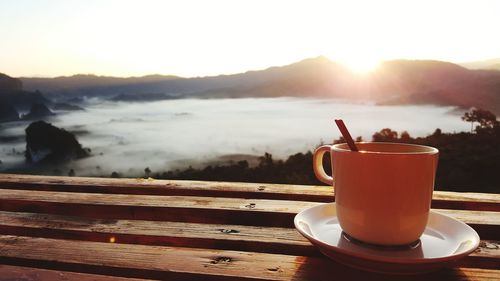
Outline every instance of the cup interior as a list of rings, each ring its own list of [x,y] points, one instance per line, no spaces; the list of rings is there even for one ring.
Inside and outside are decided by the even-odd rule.
[[[398,154],[434,154],[439,152],[436,148],[428,146],[411,144],[399,143],[370,142],[360,142],[355,144],[361,153]],[[332,149],[341,152],[350,152],[349,146],[345,143],[337,144],[332,147]]]

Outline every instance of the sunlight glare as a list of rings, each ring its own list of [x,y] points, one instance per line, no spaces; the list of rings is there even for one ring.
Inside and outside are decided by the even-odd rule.
[[[51,5],[39,4],[44,1],[27,0],[23,1],[0,1],[0,33],[3,38],[0,53],[1,71],[13,76],[39,76],[50,77],[83,73],[124,77],[154,74],[176,75],[188,77],[237,73],[290,64],[308,58],[326,56],[335,62],[340,62],[360,74],[372,71],[380,61],[392,59],[428,59],[449,61],[457,63],[498,57],[500,37],[493,35],[500,24],[500,1],[480,0],[472,1],[432,0],[406,1],[389,0],[369,1],[316,0],[285,1],[177,0],[168,1],[100,0],[75,1],[53,0]],[[38,44],[30,44],[28,38],[35,38]]]
[[[339,60],[340,63],[352,71],[353,73],[358,74],[367,74],[372,72],[376,70],[382,61],[379,59],[371,59],[360,57],[359,58],[355,58],[343,60]]]

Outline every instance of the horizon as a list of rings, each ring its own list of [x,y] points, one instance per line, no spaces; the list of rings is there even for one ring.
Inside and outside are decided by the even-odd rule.
[[[471,2],[457,1],[415,1],[402,3],[388,0],[372,2],[358,1],[312,1],[234,2],[221,0],[205,1],[85,1],[69,2],[60,0],[48,1],[21,0],[14,3],[0,3],[0,32],[6,37],[0,49],[1,71],[13,77],[45,77],[49,78],[89,73],[98,76],[123,77],[141,77],[151,75],[173,75],[188,78],[234,74],[290,64],[308,58],[323,56],[347,66],[357,73],[370,71],[382,61],[397,59],[446,61],[457,64],[499,58],[500,39],[493,36],[500,21],[496,14],[500,7],[500,2],[485,0]]]
[[[0,73],[16,78],[20,79],[27,78],[27,79],[34,78],[46,79],[61,78],[66,78],[78,76],[90,76],[106,78],[117,78],[121,79],[140,78],[155,76],[168,77],[175,77],[181,79],[201,78],[222,76],[229,75],[236,75],[254,71],[263,71],[271,68],[278,67],[286,67],[286,66],[302,62],[302,61],[322,58],[322,57],[326,58],[333,63],[339,63],[345,67],[350,68],[348,66],[340,62],[335,61],[325,56],[321,55],[317,57],[307,58],[298,61],[292,62],[282,65],[272,65],[265,67],[261,69],[256,69],[242,70],[241,72],[231,73],[225,73],[202,76],[189,76],[191,77],[177,75],[172,73],[172,74],[147,73],[142,75],[134,76],[124,76],[102,75],[94,73],[76,73],[67,75],[57,76],[21,76],[15,77],[5,72],[0,71]],[[449,61],[428,59],[413,59],[397,58],[389,60],[384,60],[379,62],[378,64],[391,61],[431,61],[447,63],[452,63],[465,68],[462,64],[484,62],[491,60],[496,60],[500,59],[500,57],[483,60],[463,62],[458,63]],[[367,72],[377,71],[378,65],[377,66]],[[350,69],[353,73],[360,72],[355,70]]]

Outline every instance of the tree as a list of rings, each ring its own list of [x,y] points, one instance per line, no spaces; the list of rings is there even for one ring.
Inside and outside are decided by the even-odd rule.
[[[145,176],[147,179],[150,175],[152,171],[151,170],[149,167],[147,167],[144,169],[145,175]]]
[[[401,141],[406,143],[411,141],[411,137],[410,135],[407,131],[403,131],[401,134],[400,139]]]
[[[394,131],[389,128],[385,128],[380,131],[381,132],[377,132],[372,136],[372,140],[375,142],[394,142],[398,140],[398,135],[397,131]]]
[[[480,129],[491,129],[500,127],[500,123],[497,119],[496,115],[489,111],[482,109],[472,108],[467,112],[465,112],[464,116],[460,117],[467,122],[471,122],[471,134],[474,130],[474,122],[480,123],[476,128],[476,133]]]
[[[340,136],[339,139],[335,139],[333,140],[333,144],[337,144],[346,143],[346,141],[343,136]],[[356,136],[355,142],[361,142],[363,141],[362,136],[358,136],[357,138]]]
[[[442,135],[442,130],[439,128],[437,128],[431,136],[438,137]]]
[[[333,144],[335,144],[346,143],[346,142],[343,136],[340,136],[339,139],[335,140],[334,138]]]
[[[273,159],[271,154],[266,152],[265,152],[264,156],[262,156],[258,158],[259,162],[258,166],[261,167],[269,167],[273,166]]]

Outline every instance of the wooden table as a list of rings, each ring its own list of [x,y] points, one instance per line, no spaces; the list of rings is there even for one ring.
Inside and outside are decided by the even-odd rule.
[[[478,232],[482,239],[480,248],[468,257],[456,263],[454,267],[421,276],[391,276],[364,272],[341,265],[324,257],[293,228],[293,219],[296,213],[306,208],[334,200],[333,193],[329,187],[190,181],[164,181],[149,179],[116,179],[49,177],[0,174],[0,280],[117,280],[126,277],[132,280],[154,279],[185,280],[421,280],[487,280],[500,279],[500,195],[493,194],[434,192],[433,209],[466,222]]]

